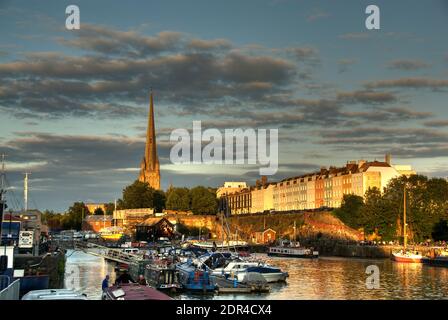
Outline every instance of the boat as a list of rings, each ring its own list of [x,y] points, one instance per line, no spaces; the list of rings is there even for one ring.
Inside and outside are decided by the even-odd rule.
[[[435,266],[444,267],[448,267],[448,252],[446,249],[439,252],[440,253],[435,253],[436,249],[434,249],[434,253],[432,257],[424,257],[422,260],[423,263],[428,265]]]
[[[396,262],[407,263],[423,263],[423,255],[413,250],[409,250],[407,247],[407,233],[406,210],[406,184],[403,190],[404,191],[403,196],[403,236],[404,238],[403,249],[398,251],[392,252],[392,260]]]
[[[281,241],[279,246],[273,246],[269,247],[267,252],[268,256],[281,257],[304,258],[319,258],[319,252],[313,248],[302,247],[298,241],[296,241],[296,223],[294,220],[293,231],[293,241]]]
[[[319,256],[319,252],[310,248],[302,247],[297,243],[299,245],[291,246],[277,246],[269,247],[268,250],[268,256],[284,257],[301,258],[311,258],[311,259],[320,257]]]
[[[165,291],[177,292],[181,290],[182,286],[179,282],[179,272],[174,265],[169,265],[162,263],[153,262],[153,263],[146,265],[144,275],[147,283],[158,290]]]
[[[165,294],[151,287],[134,283],[126,284],[115,285],[104,290],[102,297],[102,300],[172,300],[172,298]]]
[[[117,227],[110,227],[108,228],[102,228],[99,233],[101,238],[105,240],[113,241],[117,241],[121,239],[124,234],[121,228]]]
[[[224,249],[229,250],[227,249],[236,248],[244,248],[248,246],[248,244],[246,241],[236,240],[228,240],[230,241],[212,242],[208,241],[198,242],[200,241],[191,242],[192,245],[199,248],[208,249],[216,248],[217,250]]]
[[[422,263],[424,257],[420,254],[418,252],[414,252],[410,250],[399,250],[401,251],[393,252],[392,254],[393,260],[397,262],[410,263]]]
[[[216,289],[216,285],[211,281],[210,277],[210,273],[206,270],[201,270],[199,269],[189,261],[188,262],[175,265],[179,273],[179,282],[185,290],[189,291],[206,292],[214,292]]]
[[[88,300],[86,294],[79,293],[73,290],[69,289],[48,289],[44,290],[36,290],[30,291],[23,296],[21,300]]]
[[[268,283],[277,282],[285,282],[287,277],[289,276],[287,272],[283,272],[278,268],[266,265],[259,265],[261,266],[256,266],[248,267],[246,270],[246,274],[254,273],[258,273],[262,275],[266,280]]]
[[[240,258],[239,256],[229,252],[225,253],[217,252],[201,256],[198,260],[199,267],[205,266],[206,269],[214,276],[221,276],[230,279],[237,279],[237,281],[242,282],[247,274],[248,273],[258,272],[265,278],[267,282],[274,282],[285,281],[288,275],[286,272],[282,272],[279,268],[271,266],[262,262],[256,261],[247,261]]]

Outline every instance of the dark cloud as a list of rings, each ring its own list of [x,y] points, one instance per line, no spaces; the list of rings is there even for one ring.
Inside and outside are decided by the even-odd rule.
[[[391,69],[395,69],[408,71],[412,71],[427,68],[431,65],[419,60],[407,60],[403,59],[401,60],[397,60],[391,61],[387,66]]]
[[[293,65],[285,60],[264,56],[248,56],[238,53],[230,53],[222,57],[212,54],[179,54],[142,60],[116,59],[108,59],[97,57],[65,57],[47,53],[23,60],[0,65],[0,82],[4,84],[0,90],[0,104],[4,109],[10,108],[16,113],[25,115],[27,111],[37,116],[41,113],[54,116],[73,115],[96,115],[100,114],[104,117],[127,116],[140,116],[142,111],[128,104],[132,102],[143,103],[147,98],[147,88],[153,85],[166,102],[180,103],[185,106],[207,104],[219,101],[226,97],[245,100],[253,100],[261,94],[274,90],[278,91],[295,77]]]
[[[118,31],[108,27],[88,24],[84,24],[75,34],[77,38],[68,40],[64,38],[58,39],[62,44],[107,55],[118,55],[134,57],[141,57],[158,54],[164,52],[168,52],[177,50],[181,40],[182,34],[178,32],[165,31],[159,33],[153,37],[141,35],[134,31]]]
[[[431,144],[445,144],[448,140],[448,133],[446,132],[429,129],[415,128],[374,128],[370,127],[364,128],[359,127],[348,130],[323,130],[317,133],[322,138],[320,142],[322,144],[347,145],[365,145],[368,147],[373,147],[373,145],[386,145],[390,147],[395,144],[405,149],[410,146],[419,147],[425,146],[429,148]]]

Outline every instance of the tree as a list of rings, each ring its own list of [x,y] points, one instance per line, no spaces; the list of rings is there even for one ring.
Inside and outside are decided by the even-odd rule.
[[[448,222],[446,219],[442,219],[437,223],[435,224],[433,230],[432,234],[432,238],[436,241],[448,241]]]
[[[153,196],[154,208],[156,212],[162,212],[164,208],[165,210],[166,199],[165,192],[164,194],[163,190],[155,190]]]
[[[363,226],[361,219],[361,210],[364,204],[363,197],[351,194],[345,194],[343,198],[340,208],[336,209],[334,212],[337,217],[343,222],[350,227],[357,229]]]
[[[46,224],[50,230],[61,230],[62,228],[62,221],[63,215],[58,213],[56,213],[53,211],[45,210],[42,215],[42,222]]]
[[[186,211],[191,209],[191,201],[190,192],[188,188],[172,188],[167,194],[166,208],[172,210]]]
[[[64,229],[71,229],[80,230],[82,226],[82,218],[87,214],[88,210],[84,203],[82,202],[75,202],[68,210],[68,212],[63,215],[62,221],[62,225]]]
[[[216,214],[217,210],[218,203],[215,192],[202,186],[198,186],[190,190],[191,202],[191,209],[194,214]]]
[[[123,199],[118,200],[117,207],[120,209],[150,208],[153,208],[157,211],[161,211],[165,206],[165,196],[163,190],[156,190],[151,187],[148,183],[136,180],[134,183],[126,187],[123,191]]]
[[[99,207],[94,210],[94,215],[104,215],[104,212],[102,208]]]
[[[105,211],[106,215],[113,215],[113,213],[115,209],[115,204],[113,203],[106,203],[105,206]]]
[[[376,188],[369,189],[365,194],[363,202],[355,196],[344,196],[342,206],[334,211],[335,215],[348,225],[355,228],[363,227],[366,234],[376,233],[384,240],[391,240],[403,237],[403,204],[404,190],[406,190],[407,208],[407,236],[411,241],[418,242],[431,238],[444,238],[444,220],[448,220],[448,183],[445,179],[435,178],[430,178],[420,175],[413,175],[409,177],[403,176],[392,179],[382,193]]]

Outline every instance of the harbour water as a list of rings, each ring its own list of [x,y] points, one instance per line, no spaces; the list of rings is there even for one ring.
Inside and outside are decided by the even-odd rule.
[[[223,294],[203,296],[183,293],[173,297],[177,299],[283,299],[287,300],[306,299],[342,299],[346,300],[359,299],[448,299],[448,268],[434,267],[418,264],[395,263],[388,259],[373,260],[329,257],[322,257],[314,260],[287,258],[278,258],[268,257],[264,254],[256,254],[254,256],[280,268],[290,274],[286,284],[272,284],[270,293],[256,295],[252,294],[236,295]],[[109,273],[111,283],[115,281],[114,265],[107,262],[102,258],[79,251],[68,251],[66,266],[65,287],[75,289],[87,294],[90,299],[101,299],[101,280]],[[377,265],[380,271],[380,284],[379,289],[368,289],[366,285],[367,274],[365,269],[370,265]]]

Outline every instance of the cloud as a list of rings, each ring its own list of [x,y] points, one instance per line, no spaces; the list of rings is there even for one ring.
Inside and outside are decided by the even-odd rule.
[[[44,53],[27,56],[25,60],[0,64],[0,107],[24,116],[28,114],[58,117],[75,115],[82,116],[97,115],[101,117],[114,117],[118,115],[127,117],[140,116],[143,109],[131,106],[136,103],[146,103],[148,87],[153,86],[165,102],[197,107],[201,105],[212,104],[229,97],[250,101],[267,92],[279,92],[294,81],[295,73],[294,64],[286,60],[267,56],[251,56],[241,53],[229,52],[223,55],[211,53],[199,53],[177,54],[141,59],[108,58],[87,56],[79,57],[72,57],[54,53]]]
[[[187,47],[191,49],[200,50],[205,50],[224,49],[228,49],[232,48],[232,46],[231,42],[225,39],[204,40],[200,39],[193,39],[188,43]]]
[[[397,99],[394,94],[386,92],[362,91],[354,91],[352,92],[342,92],[337,94],[337,99],[340,101],[350,103],[355,103],[376,104],[382,104],[391,102],[395,102]]]
[[[330,150],[351,149],[355,147],[358,152],[364,153],[381,155],[385,153],[390,153],[401,158],[423,158],[448,157],[448,133],[446,132],[429,129],[411,128],[388,128],[358,127],[347,130],[324,130],[316,133],[321,136],[320,144],[329,145]]]
[[[101,26],[89,24],[83,24],[82,28],[75,33],[76,38],[68,40],[60,37],[59,42],[65,45],[74,47],[107,55],[123,55],[133,57],[143,57],[151,55],[155,55],[164,52],[175,51],[180,43],[182,34],[178,32],[166,31],[161,32],[152,37],[141,35],[134,31],[118,31],[106,26]]]
[[[427,127],[448,127],[448,120],[433,120],[425,122],[424,121],[424,125]]]
[[[286,52],[292,54],[292,56],[300,62],[303,62],[308,64],[315,65],[320,63],[319,51],[315,48],[309,46],[306,46],[302,47],[296,47],[286,48]]]
[[[397,60],[391,61],[387,66],[391,69],[395,69],[407,71],[412,71],[427,68],[431,65],[419,60],[406,60],[402,59],[404,60]]]
[[[343,73],[349,71],[350,67],[350,66],[354,65],[357,61],[356,59],[342,59],[338,61],[338,73]]]
[[[326,18],[330,16],[330,14],[326,12],[317,12],[312,14],[311,14],[307,16],[307,21],[309,22],[313,22],[320,19]]]
[[[402,88],[429,88],[434,90],[437,89],[444,88],[448,87],[448,80],[413,77],[411,78],[405,78],[390,80],[381,80],[368,82],[364,85],[368,88],[395,88],[393,87]]]
[[[366,32],[354,32],[352,33],[347,33],[340,35],[339,34],[339,38],[346,40],[361,40],[368,39],[370,38],[370,34]]]

